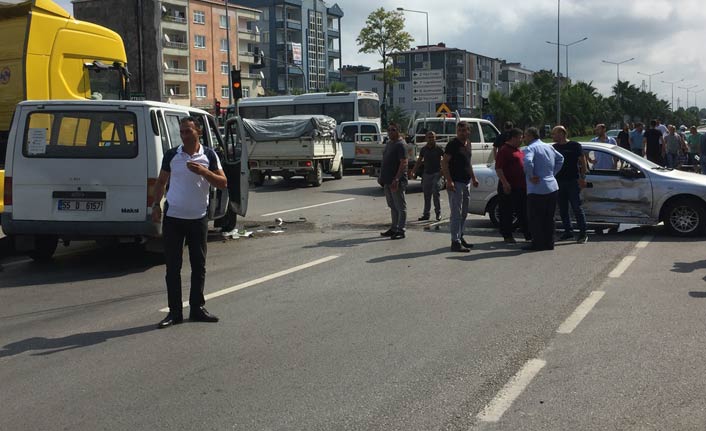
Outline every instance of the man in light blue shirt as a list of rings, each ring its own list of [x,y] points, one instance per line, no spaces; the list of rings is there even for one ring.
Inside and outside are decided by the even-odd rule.
[[[630,148],[632,152],[639,156],[644,156],[643,127],[643,123],[637,122],[634,130],[630,132],[629,140],[630,142]]]
[[[554,250],[554,237],[555,223],[554,218],[557,199],[558,184],[554,176],[559,172],[565,158],[550,145],[542,142],[539,138],[539,132],[535,127],[530,127],[525,132],[525,136],[529,143],[525,151],[524,162],[524,167],[527,183],[527,213],[529,229],[532,239],[532,244],[522,248],[530,251],[547,250]]]

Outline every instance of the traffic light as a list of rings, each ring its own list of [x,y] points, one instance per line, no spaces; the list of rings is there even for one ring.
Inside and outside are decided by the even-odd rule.
[[[216,117],[220,117],[221,113],[221,102],[217,100],[215,102],[215,115]]]
[[[233,69],[231,72],[232,91],[234,102],[243,97],[241,78],[241,71]]]

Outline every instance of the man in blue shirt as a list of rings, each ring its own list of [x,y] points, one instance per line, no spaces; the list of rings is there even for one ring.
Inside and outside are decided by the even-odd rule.
[[[535,127],[530,127],[525,132],[525,137],[529,143],[525,151],[524,162],[524,168],[527,186],[527,212],[529,228],[532,238],[531,245],[526,246],[522,249],[534,251],[554,249],[555,212],[559,187],[555,177],[563,165],[564,157],[551,146],[542,142],[539,138],[539,132]]]
[[[634,153],[639,156],[644,156],[643,128],[643,123],[637,122],[634,130],[630,132],[629,140],[630,142],[630,150]]]

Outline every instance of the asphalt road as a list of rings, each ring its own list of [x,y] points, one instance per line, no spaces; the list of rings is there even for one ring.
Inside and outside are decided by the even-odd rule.
[[[222,319],[218,324],[187,323],[163,330],[154,329],[166,304],[162,260],[129,246],[106,248],[80,243],[59,251],[53,262],[41,266],[18,256],[3,260],[0,281],[0,430],[64,429],[68,430],[183,429],[234,430],[435,430],[702,429],[706,419],[704,404],[704,278],[703,241],[667,237],[658,226],[590,236],[589,244],[559,243],[553,252],[523,253],[518,246],[505,245],[487,220],[473,216],[466,236],[476,245],[470,254],[450,254],[447,225],[427,230],[413,221],[406,239],[394,242],[380,237],[389,216],[381,189],[368,177],[352,176],[313,189],[302,182],[273,180],[252,192],[248,217],[238,222],[255,236],[225,241],[215,234],[210,242],[207,269],[207,308]],[[412,221],[420,214],[420,184],[412,183],[408,197]],[[279,230],[273,220],[279,216],[285,222]]]

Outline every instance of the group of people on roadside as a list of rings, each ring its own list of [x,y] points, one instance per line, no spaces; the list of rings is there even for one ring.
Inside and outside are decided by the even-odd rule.
[[[624,124],[623,128],[617,137],[615,144],[620,146],[659,165],[674,169],[689,166],[693,169],[698,165],[702,174],[706,174],[706,134],[700,134],[695,126],[691,126],[687,137],[687,127],[683,125],[678,128],[673,125],[666,126],[656,119],[650,121],[649,126],[645,131],[644,124],[639,122],[632,125]]]
[[[586,223],[580,200],[580,191],[587,169],[583,149],[579,143],[567,140],[566,128],[558,126],[551,132],[555,142],[553,146],[541,141],[538,129],[531,127],[523,132],[507,122],[504,132],[498,136],[494,145],[500,210],[500,231],[506,243],[515,243],[513,221],[517,215],[521,232],[528,243],[523,250],[553,250],[555,238],[554,212],[558,202],[565,233],[559,239],[574,239],[581,244],[587,242]],[[405,193],[409,176],[421,174],[424,199],[424,209],[419,221],[430,220],[432,199],[437,220],[441,220],[440,190],[442,178],[445,182],[449,203],[449,218],[451,241],[450,250],[454,252],[469,252],[473,245],[464,239],[464,230],[469,208],[470,187],[478,187],[478,181],[473,171],[471,147],[469,140],[470,126],[464,122],[458,122],[456,129],[456,137],[447,143],[444,149],[438,146],[434,132],[426,133],[426,142],[415,164],[424,168],[418,173],[408,169],[407,153],[397,125],[392,123],[388,128],[389,140],[384,150],[381,173],[378,181],[384,188],[387,204],[391,211],[391,227],[380,235],[394,239],[405,238],[407,211]],[[579,232],[574,236],[569,213],[569,205],[573,210]],[[523,141],[528,144],[526,148],[519,149]]]

